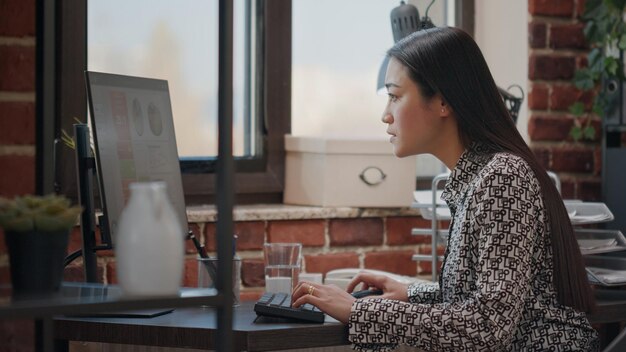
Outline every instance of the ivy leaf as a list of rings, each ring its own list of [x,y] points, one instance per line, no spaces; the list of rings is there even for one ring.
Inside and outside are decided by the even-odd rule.
[[[602,54],[599,48],[593,48],[588,55],[588,58],[589,66],[592,70],[595,67],[599,66],[600,63],[602,58]]]
[[[590,70],[587,68],[583,68],[575,72],[573,80],[574,83],[577,88],[585,91],[590,90],[594,87],[593,77]]]
[[[621,36],[617,45],[620,50],[626,50],[626,33],[623,33]]]
[[[585,2],[584,19],[590,19],[599,17],[601,14],[603,2],[602,0],[587,0]]]
[[[584,112],[584,104],[581,102],[575,102],[575,103],[569,106],[569,109],[570,113],[576,116],[581,116]]]
[[[623,10],[625,5],[626,5],[626,0],[607,0],[607,3],[611,6],[616,7],[614,8],[619,9]]]
[[[592,109],[593,113],[594,113],[599,116],[603,116],[604,114],[603,104],[597,103],[593,105]]]
[[[573,126],[570,131],[570,135],[575,142],[577,142],[581,139],[583,135],[582,128],[579,126]]]
[[[595,134],[596,132],[594,127],[590,125],[588,126],[586,126],[583,130],[583,134],[585,139],[593,141],[595,138]]]
[[[616,58],[612,57],[606,57],[605,60],[605,69],[607,73],[611,76],[613,76],[617,75],[617,71],[619,67],[619,63],[617,62]]]

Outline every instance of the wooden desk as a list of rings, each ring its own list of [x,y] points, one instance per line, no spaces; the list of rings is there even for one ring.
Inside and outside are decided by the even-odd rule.
[[[103,342],[153,346],[206,349],[215,349],[216,323],[216,308],[179,308],[168,314],[150,318],[76,318],[64,317],[55,319],[55,338],[64,340]],[[349,344],[346,329],[344,325],[327,316],[325,324],[291,323],[278,322],[265,318],[260,318],[255,322],[257,317],[253,310],[253,302],[244,302],[233,309],[233,321],[234,347],[235,351],[260,351],[345,345]]]
[[[171,313],[157,317],[144,319],[114,318],[55,318],[55,337],[64,340],[102,342],[140,345],[205,349],[214,349],[216,330],[215,308],[179,308]],[[348,345],[347,332],[345,326],[328,317],[325,324],[269,323],[255,322],[256,316],[253,310],[253,302],[244,302],[234,309],[234,347],[236,351],[262,351]],[[589,316],[592,323],[605,323],[626,321],[626,291],[614,290],[599,290],[595,292],[598,299],[598,307],[595,313]]]

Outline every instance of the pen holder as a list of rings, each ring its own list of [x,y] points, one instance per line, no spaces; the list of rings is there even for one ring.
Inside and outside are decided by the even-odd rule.
[[[197,258],[198,264],[198,288],[215,288],[215,282],[217,278],[217,273],[218,257],[209,257],[207,258]],[[240,292],[241,270],[241,258],[233,258],[233,305],[236,306],[240,304]]]

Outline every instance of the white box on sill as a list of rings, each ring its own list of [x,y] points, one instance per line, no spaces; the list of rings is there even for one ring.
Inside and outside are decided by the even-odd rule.
[[[416,157],[398,158],[393,154],[393,148],[387,139],[349,139],[314,137],[285,135],[286,161],[286,182],[284,196],[284,203],[289,204],[321,206],[382,207],[409,207],[413,200],[412,194],[415,189],[416,175]]]

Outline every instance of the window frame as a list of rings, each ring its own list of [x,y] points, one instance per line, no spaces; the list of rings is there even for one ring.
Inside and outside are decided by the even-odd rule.
[[[257,72],[262,75],[255,80],[256,86],[251,93],[259,92],[254,109],[260,113],[260,125],[264,130],[259,142],[263,158],[240,158],[235,164],[236,172],[234,182],[235,200],[237,204],[261,203],[282,203],[284,184],[285,156],[284,135],[290,133],[291,125],[291,0],[258,0],[257,10],[261,20],[259,26],[263,40],[262,44],[257,50],[257,59],[263,61]],[[87,67],[87,0],[65,0],[56,3],[57,35],[58,50],[55,55],[56,86],[55,113],[55,138],[60,139],[63,130],[72,135],[76,116],[86,121],[87,103],[84,74]],[[186,205],[213,204],[216,198],[216,174],[211,172],[211,166],[196,170],[185,170],[182,174]],[[76,164],[74,151],[56,142],[54,153],[55,164],[54,187],[56,192],[77,198]]]

